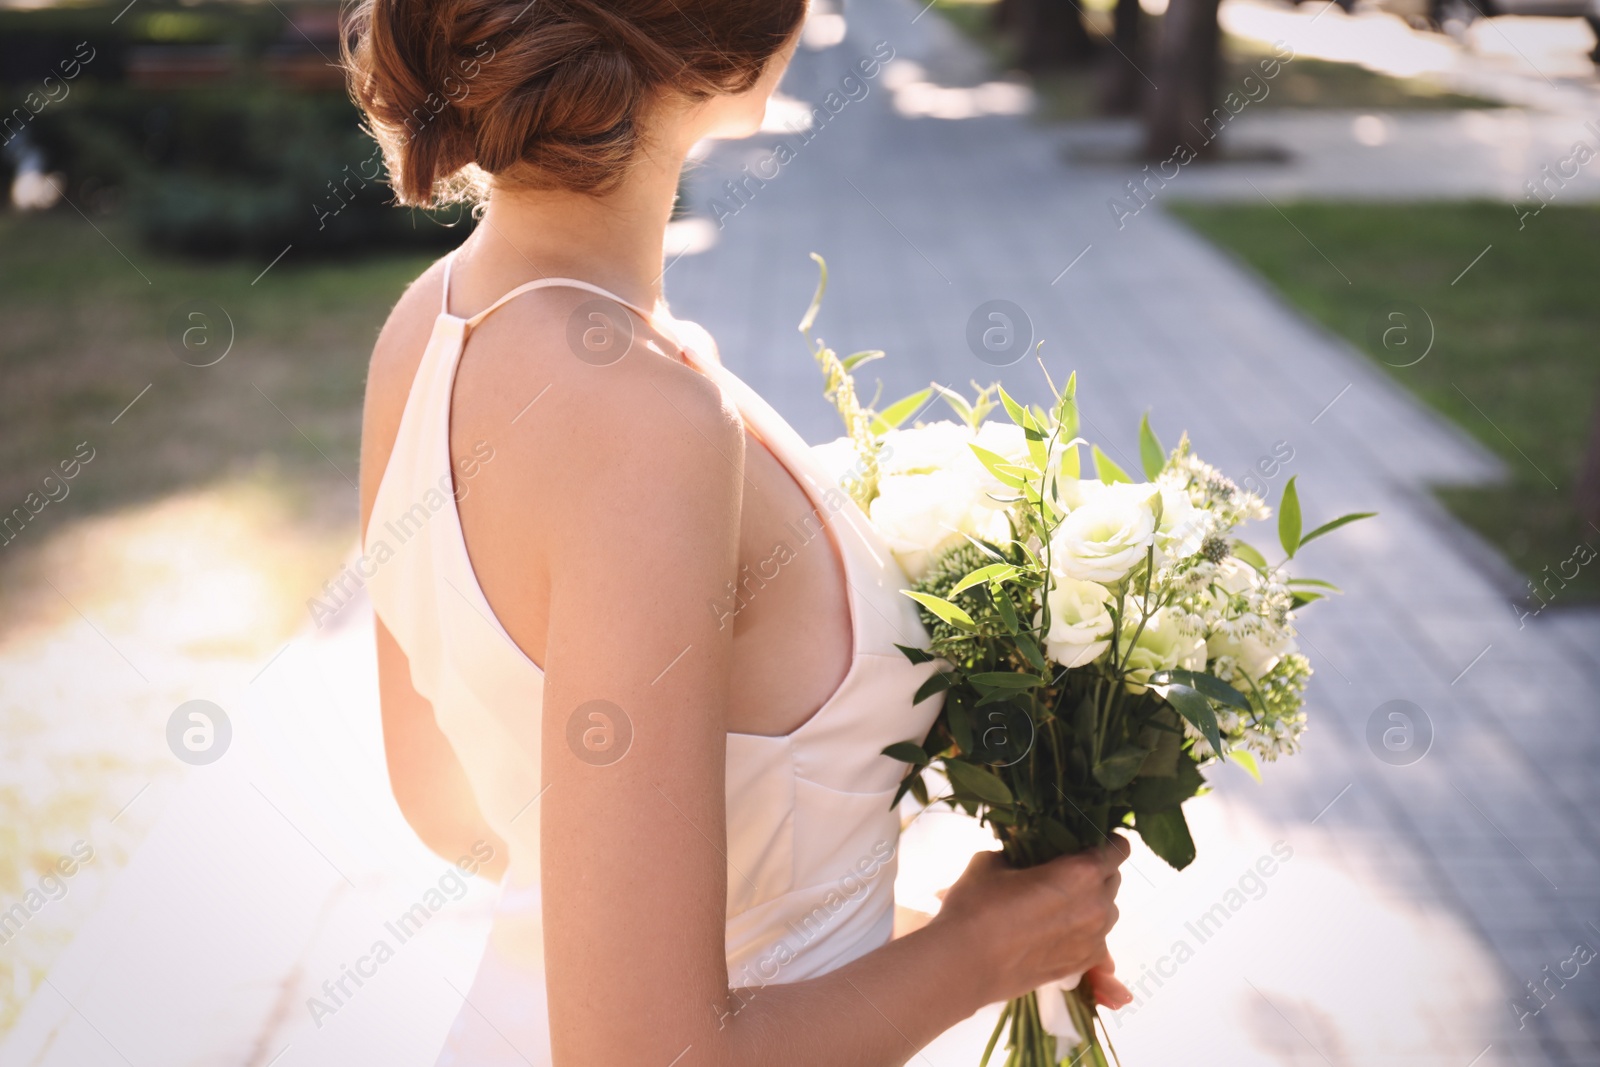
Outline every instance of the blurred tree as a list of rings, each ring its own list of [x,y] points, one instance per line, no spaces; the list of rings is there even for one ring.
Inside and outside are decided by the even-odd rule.
[[[1055,69],[1082,63],[1092,57],[1096,50],[1076,0],[999,0],[994,9],[995,23],[1016,45],[1018,62],[1026,69],[1032,71]]]
[[[1219,0],[1171,0],[1162,21],[1154,53],[1154,82],[1158,88],[1147,94],[1145,110],[1146,156],[1157,160],[1169,158],[1180,144],[1187,144],[1196,157],[1203,157],[1215,151],[1217,125],[1207,126],[1207,120],[1212,118],[1221,59],[1221,38],[1218,15]]]
[[[1107,114],[1116,115],[1136,114],[1140,109],[1146,84],[1140,72],[1143,12],[1139,0],[1116,0],[1113,16],[1113,35],[1111,39],[1114,49],[1106,55],[1101,91],[1101,108]]]
[[[1600,527],[1600,398],[1597,398],[1586,451],[1582,463],[1577,491],[1577,507],[1581,520],[1595,527]]]

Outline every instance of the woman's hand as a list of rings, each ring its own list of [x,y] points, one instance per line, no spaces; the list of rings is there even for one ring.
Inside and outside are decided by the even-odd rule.
[[[1108,845],[1025,869],[1010,868],[999,851],[976,854],[961,877],[943,895],[944,904],[932,923],[965,940],[972,959],[987,971],[989,1002],[1008,1000],[1068,975],[1087,973],[1101,1002],[1115,1008],[1131,999],[1114,974],[1104,939],[1119,917],[1114,899],[1120,883],[1119,867],[1130,851],[1126,840],[1115,835]]]

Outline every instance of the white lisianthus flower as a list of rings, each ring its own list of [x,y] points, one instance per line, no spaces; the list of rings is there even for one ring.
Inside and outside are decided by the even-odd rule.
[[[1298,651],[1298,646],[1290,634],[1262,627],[1254,632],[1238,636],[1229,636],[1222,633],[1214,634],[1206,643],[1208,655],[1213,659],[1229,658],[1250,679],[1258,681],[1274,667],[1284,655]]]
[[[1141,631],[1135,604],[1130,600],[1129,619],[1124,623],[1123,640],[1134,642],[1125,659],[1128,690],[1133,693],[1143,692],[1151,674],[1158,671],[1176,669],[1205,670],[1208,650],[1205,639],[1185,630],[1178,614],[1162,608],[1153,612]]]
[[[1105,587],[1097,583],[1059,576],[1054,578],[1047,599],[1050,610],[1050,628],[1046,635],[1045,652],[1048,658],[1066,668],[1083,666],[1096,660],[1109,649],[1114,622],[1107,606],[1112,596]],[[1042,610],[1034,619],[1037,626],[1042,620]]]
[[[1158,566],[1176,562],[1198,552],[1209,526],[1208,513],[1194,507],[1186,491],[1167,483],[1158,483],[1162,502],[1162,510],[1155,537],[1157,550],[1156,561]]]
[[[1255,590],[1260,582],[1260,574],[1254,567],[1235,556],[1228,556],[1217,565],[1215,573],[1215,583],[1228,592],[1235,595],[1246,595]]]
[[[869,505],[869,517],[912,582],[919,580],[940,553],[964,541],[963,532],[978,536],[992,536],[992,529],[980,529],[976,520],[982,513],[997,514],[1004,522],[1004,513],[990,512],[974,499],[979,493],[976,479],[966,470],[936,469],[923,473],[882,476],[878,494]]]
[[[1052,477],[1056,490],[1054,499],[1066,510],[1070,512],[1084,506],[1092,497],[1107,486],[1097,479],[1079,479],[1063,477]]]
[[[977,435],[964,425],[942,420],[885,434],[884,441],[886,456],[879,482],[879,494],[868,507],[869,516],[911,581],[919,581],[939,554],[964,542],[966,535],[993,541],[1008,541],[1011,535],[1007,505],[996,499],[1014,493],[991,474],[969,447],[973,443],[1024,462],[1027,447],[1019,429],[1011,436],[998,424],[985,424]]]
[[[1153,486],[1116,483],[1087,492],[1083,503],[1068,514],[1055,530],[1050,545],[1052,568],[1069,577],[1106,584],[1120,582],[1145,558],[1154,538],[1156,523],[1153,500],[1159,498],[1159,491]]]
[[[981,424],[974,440],[981,447],[1006,457],[1009,461],[1021,465],[1032,466],[1025,430],[1011,422],[988,421]]]
[[[891,430],[881,438],[889,457],[884,465],[885,473],[908,473],[938,469],[951,470],[978,463],[969,446],[974,436],[966,426],[945,420]]]

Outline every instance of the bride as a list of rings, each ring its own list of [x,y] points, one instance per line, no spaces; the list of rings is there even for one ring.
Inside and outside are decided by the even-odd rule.
[[[995,852],[977,854],[927,925],[895,937],[893,893],[899,823],[890,803],[904,766],[880,754],[886,744],[924,736],[937,704],[911,700],[932,665],[912,666],[893,646],[926,641],[891,554],[790,426],[727,369],[704,330],[672,317],[662,301],[663,240],[684,158],[697,140],[753,133],[796,44],[806,0],[361,0],[346,57],[354,91],[384,146],[399,199],[413,205],[466,197],[482,207],[472,236],[410,285],[382,329],[371,360],[361,455],[363,550],[372,561],[384,734],[394,793],[408,821],[431,849],[503,883],[493,934],[439,1064],[896,1065],[979,1008],[1086,969],[1102,1003],[1126,1003],[1105,948],[1126,843],[1027,870],[1008,870]]]

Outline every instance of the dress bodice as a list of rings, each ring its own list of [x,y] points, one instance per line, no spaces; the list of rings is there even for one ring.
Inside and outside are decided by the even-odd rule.
[[[906,578],[857,505],[839,488],[812,449],[762,398],[721,365],[707,335],[695,325],[647,313],[586,282],[548,278],[519,288],[469,320],[449,314],[449,260],[444,299],[413,382],[393,449],[379,486],[363,546],[368,585],[378,614],[408,657],[413,686],[431,705],[473,788],[484,817],[511,849],[504,904],[490,951],[501,986],[521,974],[526,988],[506,1002],[528,1018],[493,1018],[494,1029],[523,1033],[515,1063],[546,1051],[523,1047],[544,1035],[541,921],[538,908],[541,670],[512,640],[487,601],[470,563],[456,502],[449,436],[450,399],[459,361],[472,328],[494,309],[527,289],[555,285],[589,290],[630,308],[680,344],[686,362],[712,379],[739,411],[749,433],[760,439],[807,493],[813,512],[789,528],[797,543],[832,536],[842,559],[853,632],[852,659],[841,685],[812,717],[787,736],[729,733],[726,752],[727,900],[726,953],[732,987],[796,981],[832,970],[882,944],[891,937],[899,820],[890,803],[905,766],[880,753],[891,742],[922,739],[939,707],[938,697],[913,706],[912,695],[934,668],[910,663],[894,646],[925,644],[926,636],[912,603],[899,593]],[[496,995],[469,997],[480,1015]],[[458,1030],[472,1025],[464,1011]]]

